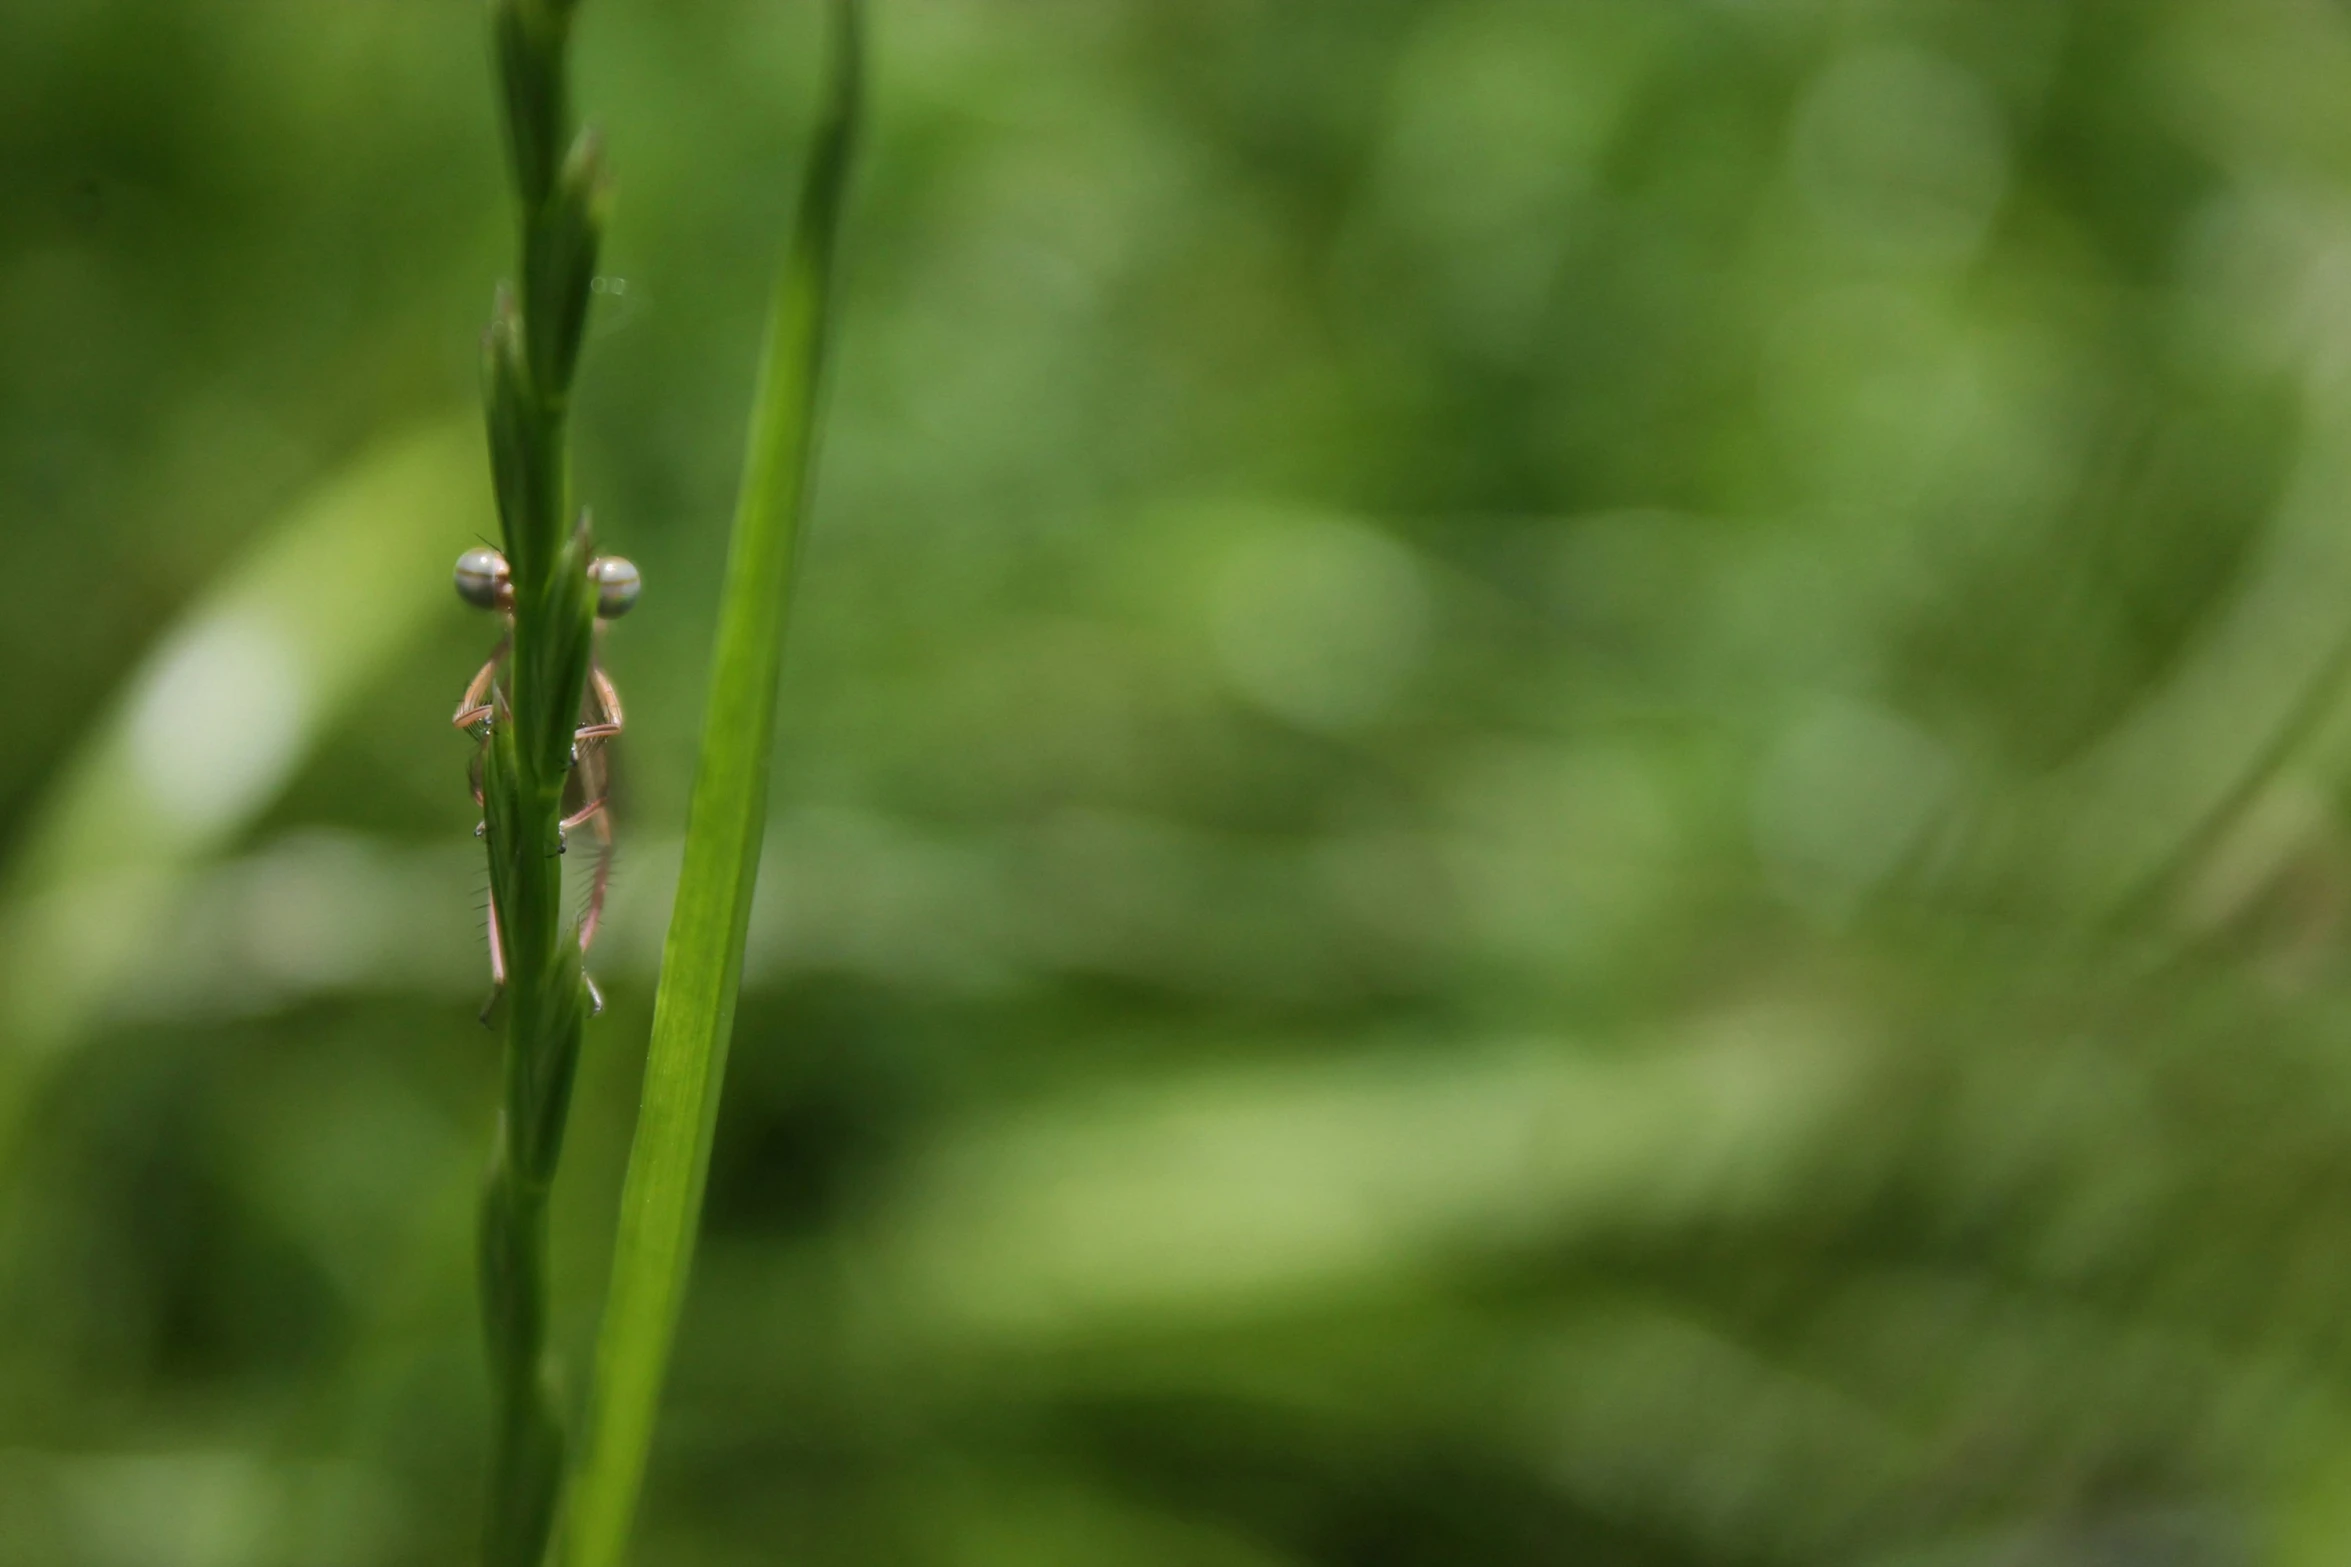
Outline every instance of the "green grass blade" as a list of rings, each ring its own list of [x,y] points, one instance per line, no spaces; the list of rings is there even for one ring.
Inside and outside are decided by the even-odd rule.
[[[682,871],[665,947],[638,1123],[623,1192],[612,1279],[599,1341],[591,1444],[574,1496],[566,1549],[574,1567],[617,1567],[624,1553],[691,1262],[737,996],[754,882],[762,845],[777,692],[795,550],[809,496],[830,315],[834,255],[861,99],[862,21],[858,0],[835,0],[826,105],[772,309],[723,591],[710,693],[690,807]]]

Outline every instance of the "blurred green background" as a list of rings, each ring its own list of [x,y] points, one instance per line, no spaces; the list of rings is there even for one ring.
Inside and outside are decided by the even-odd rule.
[[[2351,1561],[2351,692],[2351,9],[2331,0],[883,0],[832,422],[790,657],[769,849],[697,1276],[642,1523],[646,1563],[2183,1567]],[[494,631],[449,594],[448,562],[492,524],[474,402],[476,338],[511,248],[480,11],[470,0],[6,0],[0,32],[0,956],[0,1563],[148,1567],[450,1563],[472,1549],[484,1419],[469,1232],[495,1091],[465,745],[445,720]],[[675,859],[757,330],[812,106],[817,8],[781,0],[585,0],[578,97],[608,134],[621,199],[577,414],[580,489],[650,588],[607,652],[629,706],[618,876],[555,1241],[564,1343],[591,1337]]]

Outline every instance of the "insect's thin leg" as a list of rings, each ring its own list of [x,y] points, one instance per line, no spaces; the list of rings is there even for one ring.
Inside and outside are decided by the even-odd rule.
[[[605,809],[607,797],[604,768],[591,752],[580,775],[583,793],[589,796],[586,804],[560,820],[558,835],[558,853],[567,852],[567,835],[572,829],[592,819],[597,819]],[[609,823],[600,823],[600,831],[606,844],[610,841]],[[582,760],[575,755],[575,766]]]
[[[493,1012],[505,991],[507,974],[494,887],[487,905],[487,942],[492,978],[492,989],[480,1012],[480,1020],[485,1026],[489,1025]]]
[[[622,703],[616,688],[600,665],[591,664],[590,675],[593,688],[607,716],[607,721],[612,732],[618,734],[624,726],[625,718]]]
[[[579,767],[592,752],[583,752],[583,746],[592,746],[620,733],[625,722],[617,691],[599,666],[591,662],[587,699],[591,721],[576,727],[571,753],[573,766]],[[590,767],[595,776],[585,782],[583,792],[592,796],[590,802],[561,823],[562,831],[567,832],[602,809],[604,802],[604,786],[600,768]],[[609,844],[609,825],[602,828],[605,844]],[[559,853],[564,846],[559,833]]]
[[[484,779],[486,764],[487,744],[475,751],[468,764],[468,778],[471,795],[479,809],[484,811],[485,815],[477,821],[474,833],[477,838],[486,836],[486,793]]]
[[[487,931],[489,955],[493,984],[501,990],[506,985],[507,975],[500,925],[494,891],[487,907],[488,919]]]
[[[469,683],[452,719],[453,728],[468,731],[492,716],[493,707],[486,699],[498,668],[511,650],[511,634],[501,639],[488,659]]]
[[[571,818],[575,824],[582,821],[593,822],[596,839],[595,860],[586,904],[581,917],[578,935],[579,947],[584,959],[600,927],[608,889],[613,843],[611,821],[605,800],[600,797]],[[593,980],[583,969],[582,977],[591,1002],[593,1016],[605,1009],[603,996]]]
[[[610,818],[602,798],[585,808],[571,820],[594,822],[596,850],[588,897],[579,928],[579,945],[583,954],[589,949],[599,928],[608,889],[613,842]]]
[[[591,664],[589,673],[591,697],[603,716],[595,721],[583,724],[575,730],[574,753],[576,758],[579,744],[607,739],[621,734],[625,723],[623,708],[616,689],[601,667]]]

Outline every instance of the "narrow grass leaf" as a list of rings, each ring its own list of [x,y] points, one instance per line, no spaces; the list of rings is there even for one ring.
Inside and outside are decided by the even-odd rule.
[[[835,249],[861,99],[862,21],[858,0],[835,0],[825,106],[772,308],[723,590],[712,678],[692,796],[681,876],[665,947],[636,1134],[622,1197],[613,1273],[598,1346],[596,1396],[590,1447],[573,1499],[566,1550],[575,1567],[615,1567],[622,1560],[650,1446],[660,1392],[690,1268],[741,974],[746,932],[763,835],[776,702],[794,558],[810,491],[829,324]]]

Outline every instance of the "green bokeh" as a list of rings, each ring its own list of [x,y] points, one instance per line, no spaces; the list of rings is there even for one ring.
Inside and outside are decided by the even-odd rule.
[[[787,670],[775,812],[698,1273],[640,1530],[644,1562],[1239,1567],[1555,1563],[2319,1567],[2351,1556],[2351,833],[2351,10],[2319,0],[882,0],[828,445]],[[0,11],[0,528],[14,573],[0,659],[0,1567],[443,1564],[475,1538],[484,1408],[468,1235],[495,1092],[465,746],[445,718],[492,635],[442,584],[490,514],[474,411],[478,331],[511,248],[480,8],[469,0],[10,0]],[[564,1343],[591,1338],[679,834],[757,336],[815,91],[817,8],[768,0],[583,0],[578,98],[607,134],[619,198],[577,408],[580,491],[649,587],[606,651],[627,700],[620,862],[554,1247]]]

